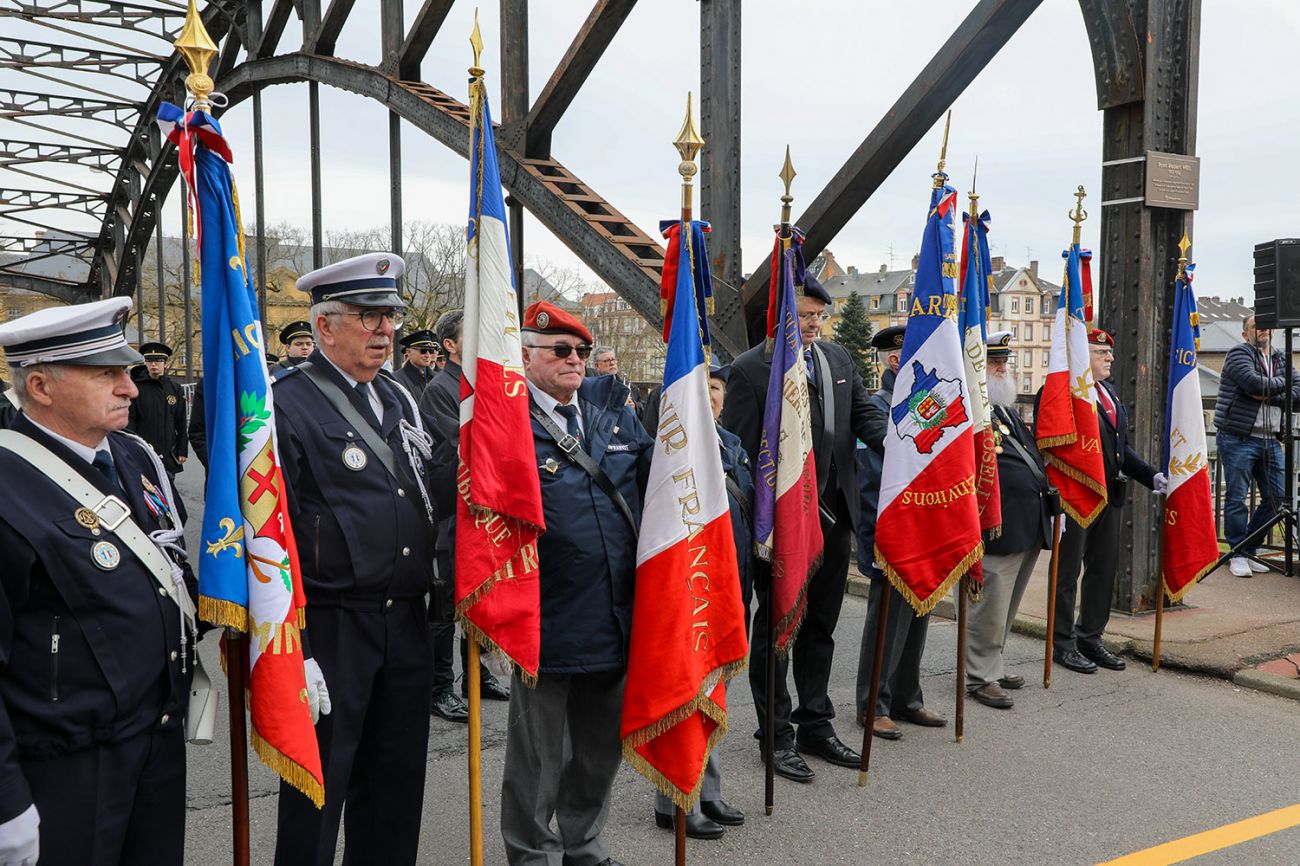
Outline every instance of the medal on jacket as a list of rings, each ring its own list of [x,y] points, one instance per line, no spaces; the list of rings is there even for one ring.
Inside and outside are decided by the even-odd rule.
[[[170,506],[160,490],[142,473],[141,480],[146,507],[160,524],[165,524],[163,528],[170,528],[172,521],[172,515]]]
[[[99,541],[92,546],[92,560],[97,567],[105,571],[115,570],[120,564],[121,556],[117,547],[109,541]]]
[[[350,445],[342,452],[342,460],[344,465],[349,469],[353,471],[360,471],[366,467],[368,460],[365,451],[356,445]]]
[[[554,474],[559,470],[559,463],[552,457],[548,457],[541,468],[545,469],[549,473]]]

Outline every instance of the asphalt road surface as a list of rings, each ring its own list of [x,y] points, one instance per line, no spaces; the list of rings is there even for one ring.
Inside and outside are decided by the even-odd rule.
[[[818,776],[809,786],[776,779],[776,808],[772,817],[763,816],[763,780],[748,684],[740,681],[730,690],[731,732],[720,745],[725,799],[747,812],[747,822],[716,842],[689,841],[687,862],[699,864],[1026,864],[1095,864],[1300,802],[1300,710],[1294,702],[1236,688],[1228,682],[1130,664],[1127,671],[1079,675],[1057,667],[1050,691],[1041,689],[1042,643],[1013,634],[1008,658],[1028,682],[1011,710],[996,710],[968,701],[965,742],[954,744],[952,730],[906,726],[902,741],[874,743],[870,784],[859,789],[855,772],[808,759]],[[429,744],[420,861],[431,865],[468,862],[466,728],[434,717]],[[217,739],[211,746],[189,747],[187,864],[205,866],[231,863],[228,739],[223,701]],[[626,765],[618,776],[607,831],[615,858],[629,866],[672,863],[672,835],[652,823],[652,786]],[[856,666],[866,600],[848,596],[841,616],[831,688],[841,738],[858,749],[863,731],[851,720]],[[498,801],[504,753],[506,704],[485,702],[483,725],[485,864],[503,864]],[[953,715],[956,630],[951,622],[933,621],[923,665],[926,705]],[[252,864],[272,863],[278,781],[250,756]],[[1300,864],[1300,828],[1294,827],[1197,858],[1200,864]],[[208,669],[223,689],[214,633],[202,645]],[[189,470],[179,477],[188,501],[197,502],[202,474]],[[195,526],[189,544],[198,550]]]

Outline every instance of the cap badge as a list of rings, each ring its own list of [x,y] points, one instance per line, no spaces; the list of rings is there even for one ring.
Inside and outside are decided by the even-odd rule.
[[[173,406],[177,404],[177,399],[175,395],[168,395],[166,399],[168,405]]]
[[[366,467],[368,460],[366,453],[359,447],[355,445],[349,445],[343,452],[342,457],[342,461],[347,468],[353,471],[360,471]]]
[[[390,269],[390,260],[385,258],[386,259],[380,259],[376,264],[377,273],[382,276]]]
[[[109,571],[116,569],[121,561],[121,553],[115,545],[107,541],[99,541],[92,548],[92,559],[95,565],[102,570]]]
[[[544,311],[542,311],[537,314],[536,321],[539,328],[547,328],[549,324],[549,314]]]

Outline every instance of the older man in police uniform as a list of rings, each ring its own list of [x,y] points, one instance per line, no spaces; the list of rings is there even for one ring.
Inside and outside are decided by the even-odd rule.
[[[139,394],[132,402],[128,429],[148,442],[160,456],[167,471],[172,476],[181,471],[188,454],[186,400],[182,386],[167,374],[167,366],[173,354],[172,348],[162,342],[148,342],[139,347],[144,359],[144,366],[133,369],[131,375]]]
[[[403,314],[403,304],[395,286],[405,267],[397,255],[372,252],[303,275],[297,287],[312,294],[311,318],[319,347],[306,361],[277,378],[274,387],[278,439],[307,603],[305,639],[309,687],[326,693],[317,730],[327,798],[321,811],[290,785],[281,785],[275,863],[333,865],[341,813],[345,824],[345,862],[416,863],[423,799],[428,728],[428,708],[415,697],[429,693],[430,670],[425,601],[432,577],[434,509],[430,501],[436,467],[415,405],[403,388],[381,372]]]
[[[530,410],[547,532],[538,540],[541,605],[541,658],[536,688],[527,688],[517,677],[512,687],[502,790],[501,825],[508,861],[513,866],[614,866],[603,833],[613,782],[621,760],[620,721],[634,591],[637,534],[652,442],[628,404],[628,388],[611,375],[584,381],[584,364],[591,351],[592,334],[574,317],[544,300],[527,308],[523,330],[525,372],[530,393]]]
[[[799,753],[814,755],[836,766],[858,767],[859,754],[839,739],[833,725],[835,711],[828,692],[834,646],[834,632],[843,602],[852,538],[859,521],[860,507],[855,454],[856,440],[867,435],[868,395],[849,351],[836,343],[819,339],[831,296],[809,273],[804,285],[797,287],[797,309],[809,384],[812,438],[824,540],[823,562],[808,582],[807,613],[793,646],[791,660],[779,659],[776,664],[774,773],[798,782],[810,782],[815,776]],[[756,465],[772,358],[762,343],[741,354],[731,366],[721,424],[738,435],[752,463]],[[749,666],[749,676],[760,727],[755,735],[762,742],[768,696],[765,672],[767,642],[761,635],[767,621],[767,595],[760,572],[759,604]],[[792,713],[786,678],[791,665],[799,703]]]
[[[1050,547],[1052,520],[1059,511],[1059,497],[1046,478],[1046,468],[1032,435],[1016,408],[1018,389],[1017,376],[1010,366],[1012,332],[1002,331],[987,335],[987,389],[992,411],[992,426],[995,434],[1002,523],[998,537],[986,539],[983,561],[983,590],[980,600],[971,606],[966,650],[966,689],[971,698],[987,706],[1000,709],[1012,708],[1014,701],[1008,691],[1022,688],[1025,678],[1006,669],[1003,651],[1014,619],[1042,549]],[[963,591],[959,584],[953,593]]]
[[[88,304],[46,309],[0,326],[0,346],[6,350],[22,412],[0,436],[0,711],[0,863],[81,866],[85,864],[182,864],[186,791],[183,717],[194,663],[193,578],[183,556],[160,549],[159,542],[183,546],[182,530],[164,468],[145,441],[124,432],[136,387],[126,370],[142,359],[125,341],[122,327],[132,300],[118,297]]]

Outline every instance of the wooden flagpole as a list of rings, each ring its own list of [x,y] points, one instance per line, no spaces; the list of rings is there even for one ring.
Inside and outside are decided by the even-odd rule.
[[[955,742],[962,743],[964,735],[965,687],[966,665],[965,652],[968,636],[968,594],[970,586],[970,578],[968,574],[962,576],[958,585],[958,623],[955,721],[954,726]]]
[[[875,717],[883,660],[888,614],[892,589],[883,573],[878,572],[871,579],[873,583],[877,580],[882,581],[882,598],[877,619],[877,630],[868,697],[868,709],[863,713],[864,736],[858,780],[859,787],[867,785]]]
[[[247,763],[248,741],[246,725],[247,647],[245,636],[233,628],[226,628],[223,646],[226,660],[229,706],[231,770],[233,866],[250,866],[248,767]]]
[[[1157,602],[1153,651],[1152,660],[1152,671],[1157,673],[1160,667],[1162,630],[1165,601],[1164,581],[1162,577],[1157,587]]]
[[[1047,616],[1043,684],[1045,689],[1050,689],[1053,660],[1053,652],[1055,617],[1055,606],[1057,587],[1060,543],[1065,515],[1061,514],[1052,521],[1052,544],[1049,571],[1049,578],[1047,600]]]

